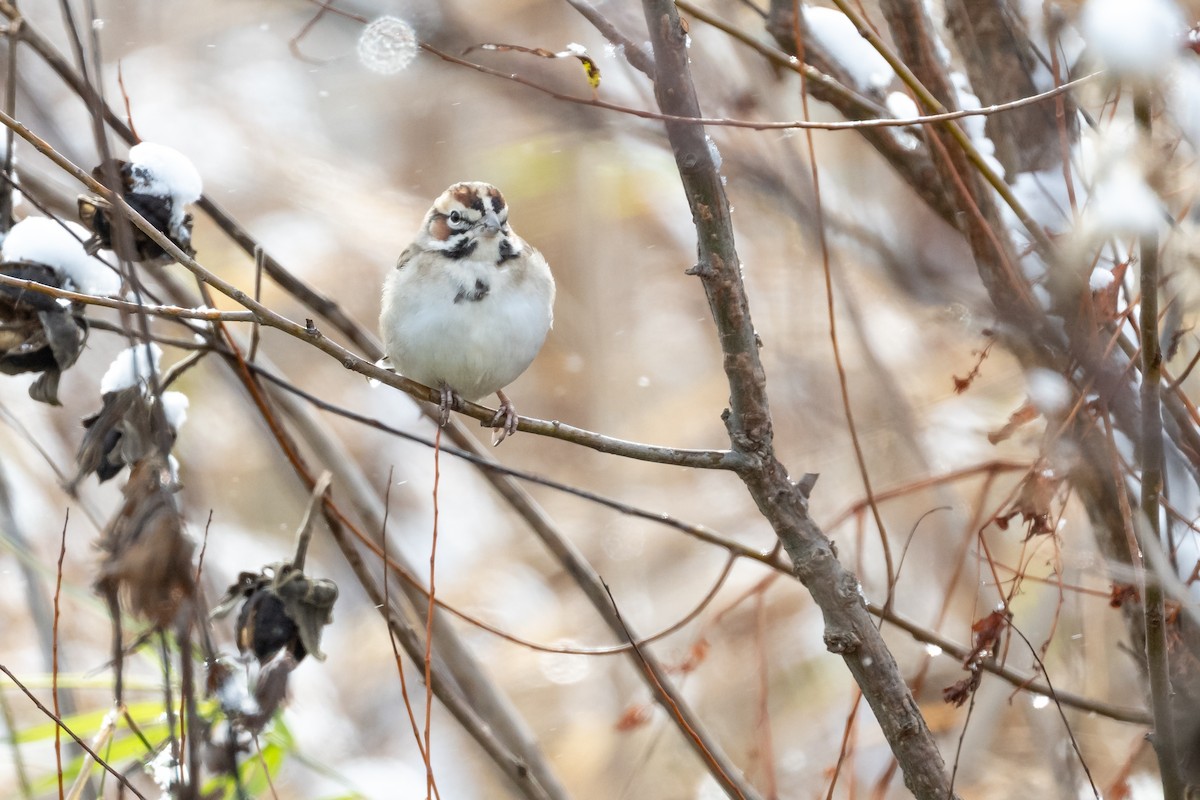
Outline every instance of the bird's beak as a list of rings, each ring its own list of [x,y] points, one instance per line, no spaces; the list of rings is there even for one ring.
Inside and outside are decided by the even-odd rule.
[[[500,231],[502,224],[495,212],[489,209],[484,215],[481,221],[486,233],[493,235]]]

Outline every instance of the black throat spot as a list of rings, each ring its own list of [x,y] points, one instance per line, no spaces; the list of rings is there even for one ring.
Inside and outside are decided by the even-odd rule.
[[[499,258],[497,263],[501,264],[507,260],[518,258],[519,253],[507,238],[500,240],[499,251]]]
[[[484,299],[488,294],[490,290],[490,286],[481,279],[477,279],[473,288],[469,289],[464,286],[460,287],[454,299],[456,304],[465,300],[471,302],[478,302]]]
[[[452,259],[462,259],[472,254],[477,247],[478,241],[467,236],[463,236],[450,248],[443,251],[446,256]]]

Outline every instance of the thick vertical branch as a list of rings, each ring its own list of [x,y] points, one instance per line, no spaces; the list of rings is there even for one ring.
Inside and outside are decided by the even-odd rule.
[[[871,706],[905,776],[905,783],[916,797],[943,800],[951,796],[940,753],[895,662],[866,610],[857,578],[839,563],[827,538],[809,516],[806,493],[789,478],[786,468],[775,458],[765,378],[735,245],[727,199],[702,126],[667,122],[667,131],[698,235],[698,264],[690,271],[702,281],[718,331],[731,395],[725,419],[733,448],[746,457],[747,466],[738,471],[758,507],[771,524],[791,558],[795,572],[822,610],[826,626],[824,641],[830,651],[841,655]],[[657,67],[656,98],[663,113],[699,118],[700,111],[690,73],[683,32],[672,0],[644,0],[643,4]]]
[[[1038,90],[1031,76],[1038,63],[1035,48],[1014,18],[1016,13],[1007,0],[949,0],[946,4],[948,28],[956,43],[973,88],[983,105],[993,105],[1036,94]],[[990,116],[987,121],[987,134],[996,147],[996,156],[1009,175],[1047,168],[1060,163],[1059,142],[1059,121],[1055,106],[1050,104],[1034,104],[1005,113]],[[1074,129],[1074,110],[1069,94],[1061,101],[1069,105],[1071,113],[1063,115],[1063,126]]]
[[[951,193],[947,191],[939,180],[928,148],[911,149],[891,130],[880,128],[862,128],[859,133],[888,163],[914,192],[937,214],[950,225],[955,225],[956,207]],[[794,33],[796,26],[796,0],[771,0],[766,29],[782,51],[799,58]],[[844,85],[854,86],[844,67],[818,42],[808,38],[804,43],[804,60],[822,72],[830,75]],[[809,81],[806,88],[814,99],[831,104],[849,119],[862,119],[874,116],[869,110],[848,102],[846,94],[830,90],[820,82]]]
[[[1146,524],[1146,541],[1142,543],[1142,549],[1161,546],[1161,517],[1160,498],[1163,482],[1163,427],[1161,401],[1162,356],[1158,332],[1158,284],[1159,276],[1158,235],[1153,231],[1142,235],[1139,246],[1141,265],[1141,300],[1139,312],[1142,361],[1141,402],[1142,406],[1141,489],[1141,508]],[[1162,586],[1151,570],[1146,570],[1144,608],[1148,670],[1155,720],[1153,742],[1160,768],[1165,800],[1182,800],[1184,795],[1175,741]],[[1143,89],[1135,94],[1134,107],[1135,118],[1144,138],[1150,139],[1152,113],[1150,92]]]

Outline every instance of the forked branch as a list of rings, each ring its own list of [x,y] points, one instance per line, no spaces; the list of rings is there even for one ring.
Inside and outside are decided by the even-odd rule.
[[[702,281],[716,325],[730,391],[730,409],[724,413],[733,451],[744,455],[745,465],[738,471],[753,498],[787,550],[797,574],[824,613],[826,647],[842,656],[872,709],[904,773],[906,784],[916,797],[943,800],[951,796],[942,756],[897,666],[866,609],[857,578],[839,563],[827,538],[809,515],[806,495],[775,456],[765,377],[736,250],[728,200],[702,126],[667,122],[667,131],[697,232],[699,261],[691,271]],[[644,0],[643,6],[657,65],[656,99],[664,114],[701,117],[691,76],[683,28],[672,0]]]

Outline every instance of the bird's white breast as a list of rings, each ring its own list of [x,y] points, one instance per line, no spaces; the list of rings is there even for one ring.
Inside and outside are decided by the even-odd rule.
[[[540,349],[551,324],[554,284],[544,259],[535,251],[529,250],[521,257],[528,261],[518,270],[512,262],[495,263],[468,259],[448,260],[437,254],[423,253],[391,272],[385,284],[381,327],[389,360],[402,375],[433,388],[444,382],[467,400],[478,400],[507,386],[527,368]],[[478,300],[479,286],[486,286],[486,294]]]

